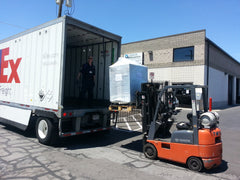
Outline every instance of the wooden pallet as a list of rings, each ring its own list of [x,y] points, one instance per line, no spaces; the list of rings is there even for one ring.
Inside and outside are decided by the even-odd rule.
[[[132,105],[110,105],[109,108],[110,111],[128,111],[129,112],[131,111],[136,107]]]

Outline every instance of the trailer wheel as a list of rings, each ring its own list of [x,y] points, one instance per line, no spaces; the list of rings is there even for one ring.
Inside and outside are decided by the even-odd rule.
[[[190,157],[187,162],[187,165],[189,169],[194,171],[198,171],[198,172],[202,170],[203,166],[203,164],[201,160],[202,159],[200,159],[196,157]]]
[[[149,143],[147,143],[143,146],[143,150],[145,157],[146,157],[150,159],[154,159],[153,160],[157,158],[157,151],[154,145]]]
[[[54,139],[56,135],[55,133],[56,131],[54,126],[52,122],[47,118],[38,118],[37,122],[36,123],[36,135],[38,139],[39,142],[46,145],[49,145],[53,143],[53,139]]]

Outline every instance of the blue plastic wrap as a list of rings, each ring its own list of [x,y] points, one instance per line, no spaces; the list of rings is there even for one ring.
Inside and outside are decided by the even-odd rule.
[[[114,64],[110,66],[109,70],[110,98],[111,103],[124,104],[134,103],[136,99],[136,92],[141,90],[141,84],[147,82],[148,75],[148,71],[147,67],[125,58],[119,58],[119,60]]]

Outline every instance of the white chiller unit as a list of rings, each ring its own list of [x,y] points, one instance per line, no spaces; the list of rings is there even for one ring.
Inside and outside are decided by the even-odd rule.
[[[141,90],[141,85],[142,83],[146,83],[148,80],[148,71],[147,67],[139,64],[129,59],[128,59],[121,57],[115,64],[111,65],[109,69],[110,91],[110,100],[112,103],[121,104],[125,104],[134,103],[136,99],[136,92]]]

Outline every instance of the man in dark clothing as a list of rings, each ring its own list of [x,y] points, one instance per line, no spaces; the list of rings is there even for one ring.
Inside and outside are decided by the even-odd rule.
[[[87,91],[88,93],[88,98],[90,101],[93,97],[93,90],[95,83],[95,66],[93,64],[93,57],[91,56],[88,57],[88,62],[82,66],[82,68],[79,74],[78,75],[78,79],[79,81],[81,75],[82,77],[82,86],[81,90],[80,95],[81,98],[85,98],[85,95]]]

